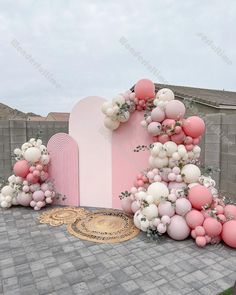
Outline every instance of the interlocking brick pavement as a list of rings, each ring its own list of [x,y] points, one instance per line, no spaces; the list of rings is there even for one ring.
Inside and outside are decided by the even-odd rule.
[[[14,207],[8,210],[0,210],[0,294],[15,295],[72,294],[102,294],[121,295],[128,294],[132,295],[139,294],[156,295],[163,294],[167,295],[190,294],[214,295],[232,286],[236,279],[236,251],[222,244],[208,246],[203,249],[198,248],[191,239],[179,242],[164,237],[159,243],[148,241],[143,233],[132,240],[118,244],[98,244],[80,240],[72,236],[66,231],[65,226],[55,227],[44,224],[39,224],[37,217],[40,213],[34,211],[29,208]]]

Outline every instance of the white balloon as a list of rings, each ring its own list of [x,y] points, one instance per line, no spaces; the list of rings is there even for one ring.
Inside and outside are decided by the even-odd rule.
[[[154,158],[153,164],[155,165],[152,167],[157,168],[163,168],[168,166],[168,162],[169,162],[167,157],[165,158]]]
[[[23,154],[22,153],[21,149],[17,148],[15,149],[14,150],[14,154],[19,156],[19,155]]]
[[[181,171],[181,174],[184,180],[187,184],[198,182],[200,175],[201,177],[201,172],[199,168],[196,165],[192,164],[186,164]]]
[[[17,176],[15,179],[15,183],[18,184],[22,184],[23,183],[23,179],[21,177]]]
[[[149,195],[147,195],[145,199],[148,204],[152,204],[154,201],[154,200],[153,196]]]
[[[167,157],[167,152],[165,150],[161,150],[158,155],[159,158],[163,159]]]
[[[178,154],[181,156],[179,157],[183,157],[187,154],[187,150],[184,148],[180,148],[182,149],[178,149]]]
[[[1,202],[1,207],[4,208],[8,208],[9,207],[9,203],[8,202],[4,200],[4,201]]]
[[[162,148],[162,144],[160,143],[155,143],[153,147],[150,152],[152,153],[150,154],[154,157],[157,157]]]
[[[162,197],[163,198],[167,198],[169,194],[169,192],[168,188],[165,184],[158,182],[154,182],[149,186],[147,191],[148,195],[149,195],[153,196],[154,200],[154,204],[158,205],[160,202]]]
[[[171,157],[173,154],[174,153],[178,150],[178,147],[176,143],[171,141],[167,141],[169,142],[166,142],[163,146],[165,149],[167,153],[167,156]]]
[[[109,101],[107,101],[103,103],[102,108],[101,108],[103,113],[106,114],[107,109],[110,107],[112,107],[112,103]]]
[[[170,101],[174,99],[175,97],[173,91],[167,88],[162,88],[164,89],[161,89],[157,92],[156,97],[157,98],[162,101]]]
[[[50,162],[50,158],[49,155],[42,155],[40,159],[41,163],[45,165],[46,165]]]
[[[134,223],[137,228],[141,229],[141,218],[145,217],[140,213],[140,210],[136,211],[136,213],[134,214],[134,218],[133,219]]]
[[[9,195],[5,197],[5,201],[7,201],[9,203],[13,202],[12,201],[12,196]]]
[[[119,95],[115,97],[114,97],[112,101],[113,104],[117,104],[117,103],[121,105],[125,103],[125,98],[123,96]]]
[[[141,200],[139,201],[144,200],[145,200],[147,195],[147,193],[143,191],[141,191],[135,194],[136,200]]]
[[[201,150],[201,148],[200,147],[196,145],[195,147],[194,145],[193,152],[195,154],[200,154]]]
[[[23,155],[25,159],[26,160],[33,163],[38,162],[41,156],[41,152],[39,148],[35,147],[31,147],[29,148],[25,151]]]
[[[8,179],[9,182],[11,183],[15,182],[16,176],[15,175],[11,175]]]
[[[158,216],[158,209],[156,205],[155,204],[151,204],[149,205],[143,208],[145,209],[142,210],[142,214],[147,217],[148,220],[150,220]]]
[[[172,157],[173,159],[178,161],[178,159],[179,161],[181,157],[178,152],[174,152],[172,155]]]
[[[105,127],[111,130],[114,130],[118,128],[120,124],[120,122],[118,121],[114,121],[109,118],[110,117],[105,117],[104,122]]]
[[[4,186],[1,190],[2,195],[7,196],[8,195],[12,196],[14,192],[14,190],[11,186],[7,185],[8,186]]]

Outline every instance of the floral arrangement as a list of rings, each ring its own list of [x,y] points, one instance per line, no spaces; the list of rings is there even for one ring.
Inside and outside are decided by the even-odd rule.
[[[49,180],[48,167],[50,159],[46,146],[43,145],[41,139],[36,139],[32,138],[27,142],[23,144],[21,148],[16,148],[14,151],[16,162],[13,168],[14,174],[9,177],[7,182],[4,183],[1,189],[0,198],[0,207],[4,208],[8,208],[14,205],[31,206],[35,210],[39,210],[48,204],[51,204],[56,195],[54,190],[52,181]]]
[[[144,79],[137,82],[134,88],[134,92],[128,91],[114,98],[112,102],[105,102],[101,110],[105,114],[104,125],[111,130],[117,129],[121,123],[128,121],[135,110],[144,112],[144,118],[141,124],[153,138],[149,146],[141,145],[135,148],[135,152],[150,150],[149,168],[138,174],[130,191],[122,192],[120,196],[122,209],[129,214],[134,214],[134,224],[149,236],[157,237],[166,233],[175,240],[182,240],[191,235],[199,247],[203,247],[207,244],[218,242],[222,239],[229,246],[236,248],[236,205],[227,203],[219,194],[215,186],[215,182],[210,176],[202,174],[199,165],[199,160],[201,149],[198,145],[205,130],[205,123],[199,116],[184,117],[187,107],[180,101],[176,100],[172,90],[165,88],[155,93],[155,86],[152,81]]]

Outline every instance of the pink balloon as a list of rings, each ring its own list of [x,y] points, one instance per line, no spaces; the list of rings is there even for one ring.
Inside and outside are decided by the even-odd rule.
[[[205,124],[203,120],[200,117],[196,116],[191,116],[183,121],[183,126],[182,126],[185,133],[185,134],[194,138],[201,136],[204,133],[205,129]]]
[[[170,138],[167,134],[163,134],[158,136],[158,141],[163,144],[170,140]]]
[[[205,237],[207,244],[211,242],[211,237],[210,237],[207,235],[205,235]]]
[[[185,105],[180,101],[176,100],[172,100],[168,102],[165,109],[166,117],[169,119],[179,120],[179,119],[183,118],[184,115],[186,110]]]
[[[179,134],[182,130],[182,127],[180,126],[176,126],[174,129],[175,134]]]
[[[192,151],[194,147],[193,144],[187,144],[189,145],[185,145],[186,150],[188,151]]]
[[[200,139],[199,138],[195,138],[194,140],[193,138],[193,143],[194,145],[198,145],[200,141]]]
[[[29,166],[28,162],[25,160],[21,160],[17,162],[14,165],[13,170],[15,175],[20,177],[25,178],[29,172],[30,167]]]
[[[215,209],[217,212],[217,214],[224,214],[224,207],[220,205],[217,205],[215,208]],[[236,208],[236,207],[235,206],[235,208]]]
[[[187,238],[189,236],[190,230],[185,220],[182,216],[176,215],[171,218],[171,222],[167,228],[167,232],[170,237],[175,240],[183,240]]]
[[[222,230],[222,224],[214,218],[212,217],[210,217],[204,220],[203,226],[205,230],[207,235],[211,237],[215,237],[220,235]]]
[[[187,214],[192,208],[191,203],[185,198],[181,198],[176,200],[176,213],[179,215],[183,216]]]
[[[33,194],[33,200],[37,202],[39,201],[43,201],[45,199],[44,194],[45,193],[41,190],[37,191],[36,190]]]
[[[198,226],[203,224],[204,218],[203,214],[200,212],[194,209],[192,210],[186,214],[185,219],[186,217],[186,221],[188,225],[191,229],[195,229]]]
[[[198,226],[195,228],[195,232],[197,236],[205,236],[205,230],[203,226]]]
[[[197,236],[195,230],[193,230],[195,229],[191,230],[191,235],[193,239],[196,239]]]
[[[164,201],[160,202],[160,203],[158,207],[159,215],[161,216],[168,215],[166,216],[172,217],[175,213],[175,211],[174,207],[173,207],[171,202],[167,201]]]
[[[160,135],[162,127],[162,125],[160,123],[156,122],[151,122],[148,126],[147,130],[148,130],[149,133],[155,136]]]
[[[191,188],[188,193],[188,198],[192,205],[195,209],[201,210],[204,205],[211,205],[213,198],[211,191],[206,187],[205,186],[198,184],[200,185],[196,185]]]
[[[42,185],[41,183],[41,189],[44,193],[45,192],[50,189],[49,188],[49,187],[47,183],[43,183]]]
[[[39,164],[36,166],[36,168],[38,171],[42,171],[43,170],[43,166]]]
[[[207,243],[206,238],[203,236],[197,236],[195,241],[196,241],[197,246],[201,247],[205,247]]]
[[[151,113],[151,115],[152,121],[157,122],[162,122],[165,118],[165,114],[163,110],[159,107],[157,107],[153,109]]]
[[[32,207],[35,207],[36,206],[36,202],[32,200],[30,203],[31,208]]]
[[[226,222],[227,220],[224,214],[218,214],[217,217],[222,224]]]
[[[147,79],[142,79],[137,82],[134,88],[134,90],[136,98],[140,99],[144,99],[153,98],[155,97],[155,86],[154,84],[151,80]]]
[[[162,127],[164,131],[168,131],[173,129],[174,132],[175,124],[176,124],[175,120],[171,119],[165,119],[162,123]]]
[[[29,206],[31,201],[32,201],[32,197],[31,194],[26,193],[22,192],[17,195],[17,200],[20,205],[25,206]]]
[[[184,141],[186,137],[185,133],[182,131],[178,134],[175,134],[171,136],[171,140],[177,144],[182,144]]]
[[[34,177],[32,173],[28,173],[27,177],[26,175],[26,179],[29,183],[33,183],[34,179]]]
[[[193,138],[189,136],[188,135],[185,139],[184,144],[189,145],[193,143]]]
[[[229,246],[233,248],[236,248],[236,220],[232,220],[225,222],[223,226],[222,234],[222,238],[225,243]]]
[[[33,174],[34,177],[39,177],[40,176],[40,172],[38,170],[34,170],[32,174]]]
[[[231,205],[226,205],[224,209],[224,213],[227,218],[229,218],[236,219],[236,206],[234,205],[233,205],[229,204]]]
[[[133,214],[133,212],[131,208],[132,200],[128,197],[124,197],[126,198],[121,199],[121,206],[124,212],[128,214]]]

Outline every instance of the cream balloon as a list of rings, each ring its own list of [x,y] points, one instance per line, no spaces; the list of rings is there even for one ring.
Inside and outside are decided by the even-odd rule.
[[[14,190],[11,186],[7,185],[8,186],[4,186],[1,191],[2,195],[7,196],[8,195],[12,196],[14,192]]]
[[[145,217],[149,220],[153,220],[152,219],[157,217],[158,215],[158,209],[156,205],[155,204],[151,204],[147,206],[141,211],[144,216],[147,216]]]
[[[118,128],[120,124],[120,122],[118,121],[114,121],[109,118],[110,117],[105,117],[104,122],[105,127],[111,130],[114,130]]]
[[[169,142],[166,142],[163,146],[166,151],[168,156],[171,157],[175,151],[176,152],[178,149],[178,147],[176,143],[171,141],[167,141]]]
[[[196,165],[192,164],[188,164],[184,166],[181,171],[181,174],[184,180],[187,184],[198,182],[200,175],[201,177],[201,172],[199,168]]]
[[[26,161],[34,163],[38,162],[41,156],[41,152],[39,148],[35,147],[31,147],[29,148],[25,151],[23,155],[25,160],[28,160]]]
[[[160,202],[163,197],[164,199],[168,197],[169,193],[168,187],[164,184],[159,182],[153,182],[148,188],[147,193],[152,196],[154,200],[154,204],[158,205]]]
[[[169,101],[174,100],[175,97],[173,91],[167,88],[162,88],[164,89],[161,89],[157,92],[156,97],[157,98],[162,101]]]

